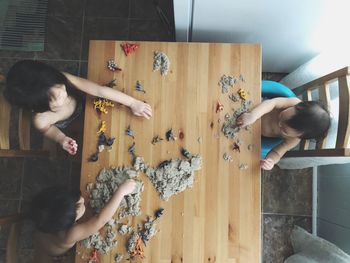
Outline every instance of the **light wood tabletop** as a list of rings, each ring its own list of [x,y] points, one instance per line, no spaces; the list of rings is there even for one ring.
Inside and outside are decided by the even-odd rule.
[[[126,57],[118,41],[97,41],[90,41],[88,68],[88,79],[100,84],[104,84],[115,78],[118,90],[150,104],[153,110],[153,117],[149,120],[133,115],[128,107],[117,105],[106,114],[98,115],[93,107],[93,98],[88,96],[86,102],[80,188],[88,204],[86,189],[87,183],[94,182],[97,174],[103,167],[118,166],[132,166],[132,157],[128,152],[129,147],[135,140],[136,154],[143,157],[148,164],[155,167],[163,160],[181,158],[180,148],[184,147],[192,153],[201,155],[203,159],[201,170],[196,172],[194,186],[179,194],[173,196],[167,201],[162,201],[146,174],[141,174],[140,178],[145,184],[141,204],[142,215],[136,217],[130,217],[130,222],[135,226],[146,219],[147,215],[153,215],[155,210],[162,207],[166,213],[156,222],[160,232],[149,241],[145,251],[146,258],[141,262],[158,263],[173,263],[177,262],[192,263],[209,262],[252,263],[261,261],[261,185],[259,161],[260,157],[260,121],[255,122],[250,131],[242,130],[238,136],[241,142],[240,153],[232,150],[233,141],[225,137],[221,131],[226,112],[232,114],[232,108],[238,108],[240,104],[229,99],[228,95],[242,88],[246,90],[248,99],[255,105],[261,101],[261,47],[257,44],[180,43],[158,42],[136,42],[141,46],[133,53]],[[97,133],[101,120],[105,120],[107,124],[107,134],[116,138],[112,151],[102,151],[97,162],[88,162],[89,156],[96,151]],[[161,76],[159,71],[153,72],[153,53],[158,50],[164,52],[170,59],[170,69],[167,75]],[[115,253],[122,253],[125,259],[129,258],[125,248],[125,237],[117,236],[118,244],[114,250],[106,255],[100,255],[99,263],[114,262]],[[238,77],[242,75],[245,81],[239,81],[224,95],[218,83],[224,74]],[[163,140],[155,145],[151,144],[152,138],[157,135],[163,138],[170,127],[177,135],[181,129],[185,138],[170,142]],[[77,244],[76,262],[86,262],[91,252]],[[113,72],[107,69],[106,64],[109,59],[114,59],[122,71]],[[125,135],[125,130],[130,124],[135,134],[135,139]],[[135,85],[138,80],[143,84],[146,93],[135,91]],[[222,156],[226,152],[232,156],[233,162],[225,161]],[[224,106],[224,110],[216,113],[218,99]],[[238,168],[241,163],[248,164],[248,169],[243,171]],[[253,149],[248,149],[249,144],[253,145]],[[85,218],[92,213],[87,211]]]

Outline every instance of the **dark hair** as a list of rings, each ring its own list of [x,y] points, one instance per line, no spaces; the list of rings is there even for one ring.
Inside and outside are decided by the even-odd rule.
[[[68,190],[63,187],[50,187],[45,189],[33,198],[31,209],[29,213],[29,218],[33,220],[36,227],[39,231],[46,233],[55,233],[61,231],[67,230],[75,223],[76,217],[77,203],[80,198],[80,191],[72,191]]]
[[[66,77],[65,75],[53,67],[42,62],[31,60],[23,60],[14,64],[10,69],[7,75],[4,94],[5,98],[12,104],[28,110],[32,110],[35,112],[41,112],[50,111],[49,104],[51,94],[50,93],[50,88],[58,84],[64,84],[68,95],[73,96],[76,100],[80,100],[82,98],[81,93]]]
[[[315,101],[304,101],[306,102],[301,102],[294,106],[297,113],[285,122],[290,127],[302,133],[299,137],[302,139],[314,139],[318,140],[324,138],[327,134],[331,122],[331,118],[329,112],[325,106],[321,102]]]

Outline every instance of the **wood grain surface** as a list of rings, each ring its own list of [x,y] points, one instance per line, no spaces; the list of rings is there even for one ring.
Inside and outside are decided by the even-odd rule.
[[[220,132],[225,113],[232,113],[232,108],[238,108],[240,104],[232,102],[226,94],[222,94],[218,83],[223,74],[238,76],[242,74],[246,82],[239,82],[231,89],[229,94],[243,87],[255,105],[261,101],[261,49],[259,44],[178,43],[158,42],[137,42],[141,46],[135,53],[125,56],[118,41],[90,41],[88,68],[88,79],[100,84],[104,84],[115,78],[117,83],[117,89],[150,104],[153,109],[153,118],[148,120],[133,115],[128,107],[117,105],[108,114],[99,116],[92,107],[92,97],[87,97],[85,115],[81,179],[81,190],[87,201],[86,184],[94,181],[97,174],[104,167],[125,165],[130,167],[132,158],[127,151],[132,142],[136,142],[136,155],[144,157],[145,161],[152,166],[156,166],[163,160],[181,157],[180,148],[184,147],[194,154],[200,154],[203,158],[202,170],[195,173],[194,187],[172,197],[166,202],[160,199],[152,184],[143,173],[140,177],[146,185],[142,197],[142,215],[128,220],[135,226],[160,207],[165,208],[165,214],[156,222],[160,232],[150,241],[145,249],[145,259],[141,262],[158,263],[236,262],[245,263],[261,262],[261,196],[259,159],[260,161],[260,121],[254,124],[252,131],[241,131],[239,137],[242,142],[241,153],[232,151],[232,140],[228,139]],[[96,151],[97,133],[101,119],[107,122],[107,134],[117,138],[112,151],[100,153],[99,162],[87,162],[89,156]],[[166,53],[171,61],[170,70],[166,76],[161,76],[159,71],[153,72],[153,53],[157,50]],[[118,235],[118,245],[110,254],[100,256],[100,263],[113,262],[116,252],[124,254],[124,259],[128,258],[125,248],[125,238]],[[172,128],[177,135],[180,129],[184,132],[184,139],[168,142],[164,140],[155,145],[150,144],[154,135],[158,135],[164,138],[166,131]],[[87,250],[78,245],[77,250],[76,262],[86,262],[91,250]],[[114,58],[122,72],[111,72],[106,67],[106,61]],[[128,124],[134,130],[135,140],[124,134]],[[135,85],[138,79],[143,85],[147,93],[135,91]],[[221,113],[216,113],[216,103],[219,98],[225,109]],[[233,156],[233,162],[223,161],[224,151]],[[247,163],[249,167],[245,172],[239,169],[240,163]],[[246,149],[249,144],[255,145],[252,151]],[[87,210],[86,219],[91,214]]]

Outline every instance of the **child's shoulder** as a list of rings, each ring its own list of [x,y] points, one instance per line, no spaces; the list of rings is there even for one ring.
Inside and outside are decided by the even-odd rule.
[[[51,112],[44,112],[42,113],[34,113],[32,118],[34,127],[41,131],[45,131],[50,128],[51,125],[55,123],[52,121],[52,117],[53,117]]]

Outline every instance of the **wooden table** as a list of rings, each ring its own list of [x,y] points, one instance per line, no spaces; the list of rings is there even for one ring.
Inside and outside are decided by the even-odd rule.
[[[135,53],[125,57],[118,41],[90,41],[88,72],[88,79],[102,85],[116,77],[118,89],[140,100],[144,100],[152,106],[154,117],[150,120],[134,116],[129,109],[119,105],[101,118],[107,122],[107,134],[117,138],[112,151],[101,153],[99,161],[95,163],[86,160],[96,150],[97,132],[100,120],[92,105],[92,98],[88,97],[86,103],[81,178],[81,189],[86,198],[86,184],[93,181],[101,168],[110,166],[131,165],[131,156],[127,151],[133,140],[124,134],[126,127],[130,124],[135,133],[136,151],[138,156],[143,156],[148,164],[156,167],[162,160],[181,157],[180,150],[181,145],[191,152],[200,154],[203,158],[202,171],[196,172],[194,187],[170,198],[169,202],[161,201],[153,186],[143,173],[140,177],[145,183],[141,206],[143,214],[131,221],[134,226],[160,207],[165,208],[165,213],[157,224],[160,231],[149,243],[145,250],[146,259],[142,262],[158,263],[177,262],[193,263],[202,262],[234,262],[247,263],[260,262],[261,254],[261,195],[259,162],[260,156],[260,121],[253,126],[252,132],[242,131],[239,137],[243,142],[240,153],[235,153],[231,150],[232,141],[224,137],[220,130],[226,112],[232,113],[231,109],[240,105],[232,103],[226,94],[222,94],[218,82],[223,74],[238,76],[242,74],[246,80],[231,88],[231,93],[241,87],[248,91],[248,97],[256,104],[260,102],[261,66],[261,47],[256,44],[229,44],[138,42],[141,46]],[[165,52],[171,61],[170,71],[168,75],[162,77],[159,72],[153,72],[153,53],[156,49]],[[177,133],[181,128],[185,135],[184,139],[169,142],[163,141],[155,145],[150,144],[153,136],[158,135],[164,138],[166,131],[171,128]],[[113,252],[100,258],[100,262],[114,262],[115,252],[122,252],[126,259],[125,238],[118,236],[119,244]],[[106,62],[112,57],[123,70],[120,72],[112,72],[106,69]],[[80,257],[87,257],[89,252],[78,246],[76,262],[87,262]],[[136,91],[135,86],[137,79],[143,84],[146,94]],[[226,106],[222,112],[216,114],[216,104],[218,99]],[[224,151],[233,155],[233,162],[223,161]],[[250,166],[245,172],[238,169],[240,163],[246,163]],[[255,146],[251,152],[247,148],[248,143]],[[198,142],[198,137],[202,137],[202,143]]]

